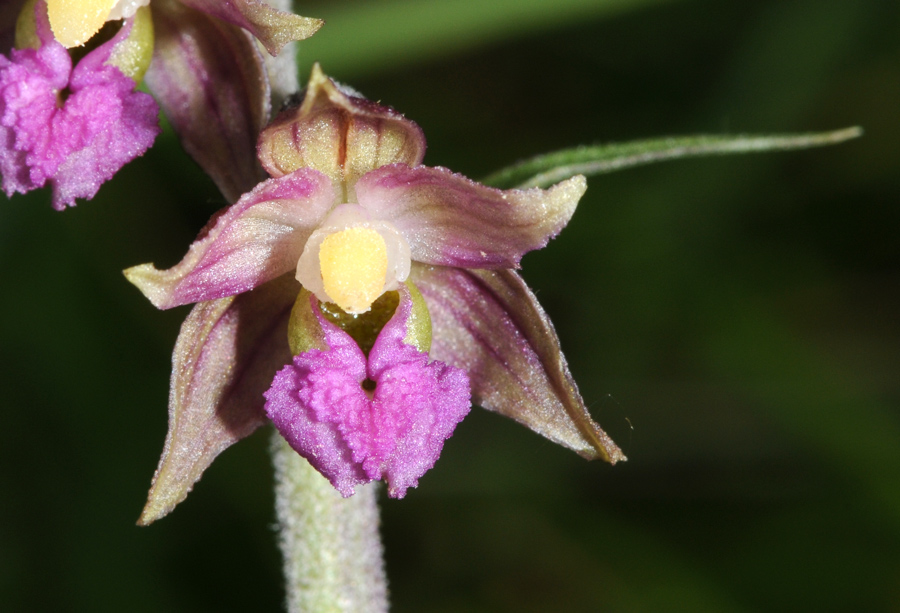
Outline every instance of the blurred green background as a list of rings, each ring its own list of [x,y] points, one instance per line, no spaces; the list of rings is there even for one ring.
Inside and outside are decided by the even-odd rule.
[[[477,410],[460,425],[436,466],[404,501],[384,500],[383,529],[395,612],[517,611],[900,611],[900,49],[900,3],[890,0],[517,0],[347,0],[300,4],[300,13],[329,19],[322,31],[298,49],[304,78],[315,59],[327,72],[418,121],[430,141],[426,161],[477,178],[524,157],[580,144],[694,133],[800,132],[862,125],[865,137],[836,147],[807,151],[675,162],[593,178],[572,223],[547,249],[524,258],[524,273],[556,323],[564,350],[591,412],[630,456],[624,465],[590,464],[503,418]],[[129,165],[92,200],[62,214],[51,210],[47,192],[14,197],[0,206],[0,611],[279,611],[283,595],[274,532],[267,428],[224,453],[175,514],[148,528],[134,527],[164,440],[170,352],[186,308],[159,313],[121,276],[120,269],[142,262],[173,265],[209,216],[224,202],[168,133],[147,156]]]

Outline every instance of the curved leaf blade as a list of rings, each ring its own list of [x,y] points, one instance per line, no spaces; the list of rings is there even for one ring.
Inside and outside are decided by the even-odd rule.
[[[501,169],[481,181],[485,184],[502,188],[517,188],[546,187],[579,174],[590,176],[658,162],[685,158],[802,149],[836,144],[862,136],[863,130],[859,127],[850,127],[834,131],[778,135],[700,135],[680,137],[670,137],[591,146],[581,146],[538,156]]]

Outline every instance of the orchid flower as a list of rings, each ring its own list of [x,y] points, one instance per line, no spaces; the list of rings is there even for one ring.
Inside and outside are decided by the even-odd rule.
[[[145,263],[124,273],[159,309],[197,302],[184,323],[173,356],[169,433],[141,523],[148,523],[168,513],[183,498],[217,454],[270,419],[281,435],[346,497],[360,484],[384,478],[390,496],[402,497],[435,462],[446,439],[473,403],[508,416],[589,459],[624,460],[620,450],[590,417],[570,375],[553,328],[530,290],[515,271],[524,253],[542,247],[566,225],[587,185],[580,175],[546,189],[497,191],[442,168],[423,167],[425,140],[419,127],[399,114],[337,85],[315,66],[302,103],[284,112],[259,135],[259,161],[270,176],[212,219],[178,265],[164,271]]]
[[[158,133],[158,107],[149,95],[134,90],[149,60],[147,41],[152,41],[152,25],[147,11],[141,11],[128,19],[112,39],[90,52],[74,67],[67,51],[53,36],[48,19],[45,1],[28,3],[23,14],[20,39],[33,32],[33,39],[11,52],[11,60],[0,55],[0,167],[5,194],[23,193],[50,183],[53,187],[53,205],[58,211],[75,204],[75,198],[89,198],[126,163],[146,151]]]
[[[247,87],[247,81],[266,81],[265,70],[257,69],[259,51],[249,34],[255,35],[273,56],[288,42],[310,36],[322,22],[276,10],[260,0],[217,1],[213,0],[153,0],[152,17],[148,0],[15,0],[0,12],[0,54],[0,89],[0,170],[6,195],[27,192],[49,184],[53,187],[53,206],[59,210],[74,205],[77,198],[89,198],[126,163],[145,152],[158,134],[158,106],[148,94],[135,90],[147,71],[147,82],[189,150],[206,170],[208,164],[189,126],[203,97],[209,97],[214,81],[226,94]],[[226,103],[212,122],[222,124],[256,121],[260,129],[268,117],[268,97],[254,115],[245,118],[230,114]],[[103,43],[104,23],[123,20],[117,32]],[[87,43],[89,51],[75,64],[68,50]],[[235,128],[221,124],[222,138],[228,138]],[[231,148],[241,151],[241,142]]]

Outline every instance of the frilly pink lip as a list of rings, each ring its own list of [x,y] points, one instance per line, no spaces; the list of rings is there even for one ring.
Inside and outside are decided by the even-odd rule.
[[[314,297],[310,296],[311,306],[324,334],[327,350],[312,349],[297,356],[276,375],[266,397],[265,411],[283,437],[346,497],[353,494],[355,486],[379,479],[386,480],[390,497],[401,498],[436,461],[446,440],[470,409],[469,379],[464,371],[436,361],[430,362],[427,354],[404,342],[412,303],[408,289],[401,284],[399,305],[394,315],[384,327],[367,358],[352,338],[323,317]],[[374,383],[374,389],[367,391],[362,387],[365,380]]]
[[[77,198],[91,198],[122,166],[147,150],[159,132],[157,123],[158,107],[150,95],[135,90],[135,83],[118,69],[106,63],[118,43],[127,37],[132,25],[129,19],[115,37],[88,54],[73,69],[67,50],[54,39],[47,20],[46,5],[42,1],[35,4],[36,32],[42,46],[36,49],[12,50],[10,60],[0,55],[0,167],[5,194],[25,193],[49,183],[53,188],[53,207],[59,210],[74,205]],[[60,104],[61,93],[66,91],[65,100]]]

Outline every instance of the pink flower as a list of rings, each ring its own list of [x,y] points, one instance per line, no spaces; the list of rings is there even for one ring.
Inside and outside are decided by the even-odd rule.
[[[261,178],[254,159],[255,139],[269,114],[269,85],[260,50],[247,32],[253,34],[273,56],[288,42],[311,36],[323,22],[276,10],[261,0],[154,0],[152,18],[147,0],[121,0],[117,3],[71,0],[53,3],[49,15],[46,0],[11,0],[11,6],[0,12],[0,52],[9,54],[0,58],[0,173],[5,194],[24,193],[48,184],[53,187],[53,206],[60,210],[74,205],[77,198],[93,198],[100,186],[128,162],[146,152],[159,132],[157,103],[148,94],[134,90],[147,71],[147,82],[185,146],[205,170],[223,178],[219,185],[228,198],[238,196],[229,185],[249,177]],[[90,52],[74,65],[66,48],[81,45],[95,35],[105,21],[125,18],[122,27],[113,38]],[[240,158],[243,175],[231,176],[215,172],[219,166],[233,162],[230,158]],[[254,97],[254,108],[247,107],[247,96]],[[15,32],[16,48],[11,48]]]
[[[473,402],[512,418],[585,456],[615,462],[625,457],[588,415],[568,372],[551,325],[515,269],[525,252],[545,246],[567,223],[585,189],[585,178],[578,176],[548,189],[497,191],[444,169],[421,166],[425,143],[419,127],[389,109],[345,92],[315,67],[303,104],[283,114],[260,135],[259,158],[270,177],[214,218],[178,265],[163,272],[146,263],[124,273],[159,309],[198,302],[184,324],[174,352],[169,436],[141,522],[152,522],[177,504],[217,454],[270,418],[280,433],[346,496],[359,483],[385,478],[391,496],[402,497],[434,463],[444,442]]]
[[[136,19],[128,19],[114,38],[86,55],[74,68],[67,50],[55,40],[49,26],[45,2],[41,0],[33,6],[38,47],[12,51],[9,59],[0,55],[0,170],[6,195],[28,192],[49,183],[53,188],[53,207],[59,210],[75,204],[76,198],[89,198],[125,164],[147,150],[159,132],[157,123],[158,107],[150,95],[135,90],[135,82],[110,62],[114,54],[129,43]]]

